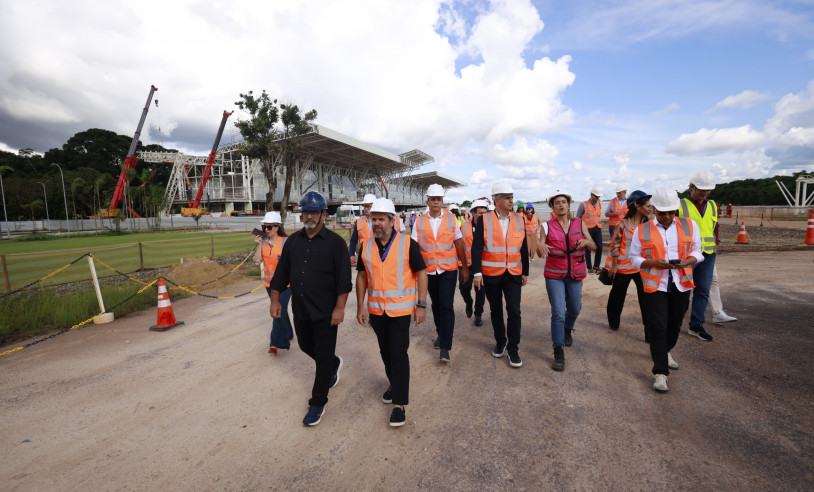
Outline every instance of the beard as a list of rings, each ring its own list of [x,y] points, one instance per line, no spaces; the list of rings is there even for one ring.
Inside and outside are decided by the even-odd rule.
[[[321,220],[321,216],[317,219],[315,219],[310,217],[304,221],[304,228],[309,231],[316,229],[317,229],[320,224]]]
[[[383,229],[373,229],[373,234],[375,238],[380,239],[384,237],[385,235],[385,230]]]

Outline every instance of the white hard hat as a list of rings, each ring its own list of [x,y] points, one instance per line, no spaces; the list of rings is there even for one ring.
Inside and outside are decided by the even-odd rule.
[[[616,188],[615,187],[616,193],[621,192],[625,192],[627,189],[626,185],[622,184],[618,184]]]
[[[680,200],[676,191],[667,188],[659,187],[654,192],[650,201],[651,205],[658,211],[665,212],[678,210],[680,206]]]
[[[478,199],[471,203],[470,210],[471,211],[478,207],[483,207],[489,209],[489,205],[491,205],[485,200],[481,199]]]
[[[491,203],[489,203],[487,207],[488,212],[489,211],[491,211],[495,210],[495,206]]]
[[[554,199],[561,196],[566,197],[567,200],[569,204],[572,202],[572,196],[564,192],[559,192],[549,197],[548,202],[549,207],[553,209],[553,203]]]
[[[491,190],[491,195],[506,194],[513,194],[513,189],[511,183],[504,181],[500,181],[493,184]]]
[[[460,210],[460,206],[454,203],[449,206],[449,210]]]
[[[395,207],[392,201],[386,198],[376,198],[372,203],[371,213],[375,212],[388,214],[392,217],[396,215]]]
[[[597,187],[593,187],[590,192],[592,194],[598,197],[601,197],[602,195],[601,189]]]
[[[375,195],[371,194],[366,194],[363,199],[363,204],[372,204],[376,199]]]
[[[433,184],[428,187],[426,194],[427,197],[444,197],[445,193],[443,187],[439,184]]]
[[[713,190],[715,187],[715,177],[713,173],[709,171],[700,171],[693,174],[691,178],[690,183],[700,190]]]
[[[278,212],[272,211],[266,213],[262,221],[263,224],[282,224],[281,214]]]

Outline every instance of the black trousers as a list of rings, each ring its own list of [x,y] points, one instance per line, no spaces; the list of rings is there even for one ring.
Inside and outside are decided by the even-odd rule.
[[[633,281],[636,287],[638,301],[643,325],[646,325],[645,298],[641,276],[639,272],[632,274],[625,274],[617,272],[613,280],[611,291],[610,291],[606,309],[608,321],[610,327],[616,329],[620,328],[620,320],[626,298],[629,283]]]
[[[589,235],[596,245],[597,248],[594,254],[593,264],[591,260],[591,255],[589,251],[586,251],[585,255],[586,261],[586,265],[589,271],[593,267],[602,267],[604,266],[602,254],[603,250],[603,242],[602,229],[598,227],[588,229]]]
[[[385,315],[376,315],[370,314],[370,321],[377,338],[381,356],[385,369],[386,376],[391,386],[393,404],[400,405],[407,405],[409,397],[409,385],[410,369],[408,351],[410,341],[409,334],[412,319],[411,315],[392,317]]]
[[[473,298],[471,293],[474,279],[474,275],[470,266],[469,269],[469,275],[467,283],[459,282],[459,291],[465,303],[469,305],[473,303]],[[475,289],[474,310],[475,316],[480,316],[483,314],[485,301],[485,291],[482,287],[481,289]],[[460,273],[461,268],[459,268]]]
[[[507,351],[511,353],[518,350],[521,332],[521,312],[520,307],[522,286],[518,280],[507,272],[500,276],[484,279],[484,289],[490,305],[490,316],[493,328],[495,341],[499,344],[507,343]],[[507,319],[505,325],[503,317],[503,300],[505,296]]]
[[[428,293],[431,300],[431,308],[434,322],[439,339],[441,349],[451,350],[455,320],[455,316],[453,304],[454,300],[454,293],[457,280],[457,270],[447,271],[433,275],[428,275]]]
[[[645,294],[646,318],[646,326],[647,336],[649,340],[651,356],[654,364],[651,373],[669,375],[667,354],[675,347],[683,320],[689,305],[691,291],[679,292],[673,283],[670,293],[659,291]]]
[[[311,320],[306,313],[300,311],[294,307],[293,311],[296,336],[300,349],[315,361],[316,369],[312,392],[312,396],[309,400],[309,406],[323,406],[327,403],[331,380],[339,365],[339,360],[335,353],[338,326],[330,324],[330,317],[317,320]]]

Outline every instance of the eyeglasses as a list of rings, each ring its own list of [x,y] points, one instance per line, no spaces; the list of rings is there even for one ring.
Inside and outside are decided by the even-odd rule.
[[[310,211],[311,210],[307,211],[302,211],[302,215],[303,217],[312,216],[318,216],[322,214],[322,210]]]

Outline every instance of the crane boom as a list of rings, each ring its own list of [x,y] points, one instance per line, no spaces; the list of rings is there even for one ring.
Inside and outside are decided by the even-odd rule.
[[[228,118],[233,112],[228,112],[224,110],[222,120],[211,151],[208,158],[206,166],[201,179],[194,203],[191,207],[198,208],[202,197],[205,186],[209,178],[211,171],[217,152],[218,147]]]
[[[118,205],[124,194],[124,190],[127,183],[126,170],[136,168],[138,159],[135,155],[136,148],[138,144],[139,139],[149,108],[150,103],[154,94],[159,89],[152,85],[139,122],[136,131],[125,159],[123,168],[118,180],[108,211],[111,216],[115,215],[115,211],[118,207]]]

